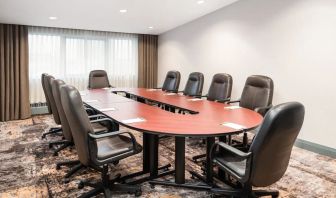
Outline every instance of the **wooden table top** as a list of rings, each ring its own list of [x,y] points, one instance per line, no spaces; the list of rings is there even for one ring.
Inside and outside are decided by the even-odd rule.
[[[110,117],[122,125],[135,130],[160,134],[166,134],[176,136],[204,136],[204,137],[225,135],[239,133],[256,128],[262,121],[262,116],[254,111],[244,108],[234,108],[238,106],[209,101],[205,99],[193,102],[191,97],[180,95],[167,95],[167,93],[160,90],[155,91],[146,89],[127,89],[114,88],[112,89],[103,89],[87,90],[82,96],[83,102],[98,110],[105,109],[114,108],[114,110],[106,111],[101,112]],[[123,91],[152,100],[168,104],[198,112],[197,114],[180,114],[169,112],[157,107],[135,101],[113,93],[111,91]],[[141,118],[145,120],[144,122],[124,123],[133,118]],[[230,126],[231,123],[240,125],[243,128],[239,128]],[[222,125],[224,122],[226,125]]]

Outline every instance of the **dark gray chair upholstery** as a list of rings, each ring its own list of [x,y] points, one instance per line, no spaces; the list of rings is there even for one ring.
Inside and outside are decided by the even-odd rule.
[[[204,76],[202,73],[198,72],[194,72],[189,75],[185,88],[183,92],[184,95],[191,96],[201,96],[202,94],[203,87],[204,81]]]
[[[275,106],[266,114],[264,120],[259,128],[250,148],[247,153],[241,151],[222,142],[216,143],[212,149],[211,156],[212,161],[221,169],[242,184],[243,188],[239,189],[224,189],[216,188],[212,189],[213,192],[218,194],[235,196],[240,197],[261,196],[272,195],[272,197],[277,197],[279,193],[276,191],[272,191],[252,190],[252,187],[265,187],[273,184],[279,180],[284,174],[288,166],[292,149],[303,123],[305,110],[303,105],[297,102],[290,102]],[[216,152],[218,147],[221,148],[220,152]]]
[[[48,87],[48,82],[47,78],[48,74],[44,73],[41,76],[41,80],[42,86],[46,100],[48,111],[48,113],[52,113],[52,109],[50,99],[51,95],[49,89],[50,91],[50,87]],[[52,134],[56,134],[62,131],[60,127],[53,127],[48,130],[48,131],[43,133],[42,135],[42,139],[46,137],[48,135]]]
[[[168,71],[164,82],[162,88],[163,91],[174,92],[178,92],[180,81],[180,72],[178,71]]]
[[[45,79],[44,81],[45,77],[49,74],[43,73],[41,76],[41,80],[42,86],[46,100],[47,107],[48,109],[48,113],[51,113],[51,108],[48,95],[46,94],[46,90]]]
[[[271,106],[272,105],[273,93],[274,88],[273,81],[272,79],[266,76],[258,75],[253,75],[247,78],[239,103],[239,106],[253,110],[257,111],[258,112],[263,115],[264,115]]]
[[[214,75],[207,95],[207,100],[213,101],[224,102],[229,100],[231,96],[232,87],[233,81],[231,75],[223,73],[219,73]]]
[[[80,163],[86,166],[101,171],[102,181],[95,184],[89,182],[83,181],[80,183],[79,188],[81,188],[85,185],[96,187],[94,189],[81,197],[89,197],[94,196],[102,192],[104,193],[105,197],[110,197],[113,190],[130,192],[138,194],[141,193],[139,186],[132,186],[120,184],[115,184],[116,179],[120,178],[120,175],[113,179],[109,179],[108,172],[108,164],[113,163],[117,161],[141,152],[142,148],[136,141],[135,137],[130,133],[126,131],[117,131],[102,133],[95,133],[91,123],[85,110],[83,104],[80,94],[77,89],[71,86],[66,85],[61,87],[61,100],[67,120],[69,122],[78,156]]]
[[[89,77],[89,83],[88,88],[91,89],[98,89],[103,88],[112,87],[109,82],[108,76],[106,72],[107,71],[101,70],[94,70],[90,72]]]

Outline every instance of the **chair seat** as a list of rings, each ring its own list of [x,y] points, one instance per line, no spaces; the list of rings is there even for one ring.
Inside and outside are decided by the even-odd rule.
[[[109,129],[101,124],[99,123],[92,123],[92,127],[93,127],[95,133],[98,132],[107,131],[105,132],[109,131]]]
[[[245,174],[246,164],[246,160],[243,160],[239,159],[235,156],[226,152],[225,152],[216,156],[215,158],[217,161],[217,163],[216,164],[221,167],[225,167],[231,170],[241,177],[243,177]]]
[[[131,138],[127,137],[123,135],[117,135],[119,136],[110,137],[97,140],[97,147],[98,151],[97,152],[97,156],[98,160],[104,160],[108,158],[123,154],[131,151],[136,153],[141,152],[142,148],[142,146],[138,144],[136,150],[132,150],[133,145],[132,142]]]

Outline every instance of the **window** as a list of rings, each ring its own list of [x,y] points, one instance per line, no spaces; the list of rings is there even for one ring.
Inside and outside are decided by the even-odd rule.
[[[29,63],[30,97],[30,102],[33,103],[45,102],[43,91],[40,78],[42,73],[47,73],[63,80],[68,84],[75,85],[80,91],[87,87],[89,71],[99,69],[106,70],[109,76],[110,83],[114,86],[123,87],[137,87],[138,63],[138,40],[137,35],[131,34],[116,33],[92,31],[53,28],[37,27],[29,27]]]

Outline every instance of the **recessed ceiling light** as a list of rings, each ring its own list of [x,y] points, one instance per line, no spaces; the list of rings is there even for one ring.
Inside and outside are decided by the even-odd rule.
[[[147,28],[152,29],[153,29],[153,26],[150,26]]]
[[[197,3],[198,4],[202,4],[206,2],[203,0],[198,0]]]
[[[120,13],[126,13],[128,11],[126,9],[122,9],[121,8]]]
[[[50,20],[57,20],[58,18],[54,16],[50,16],[49,19]]]

